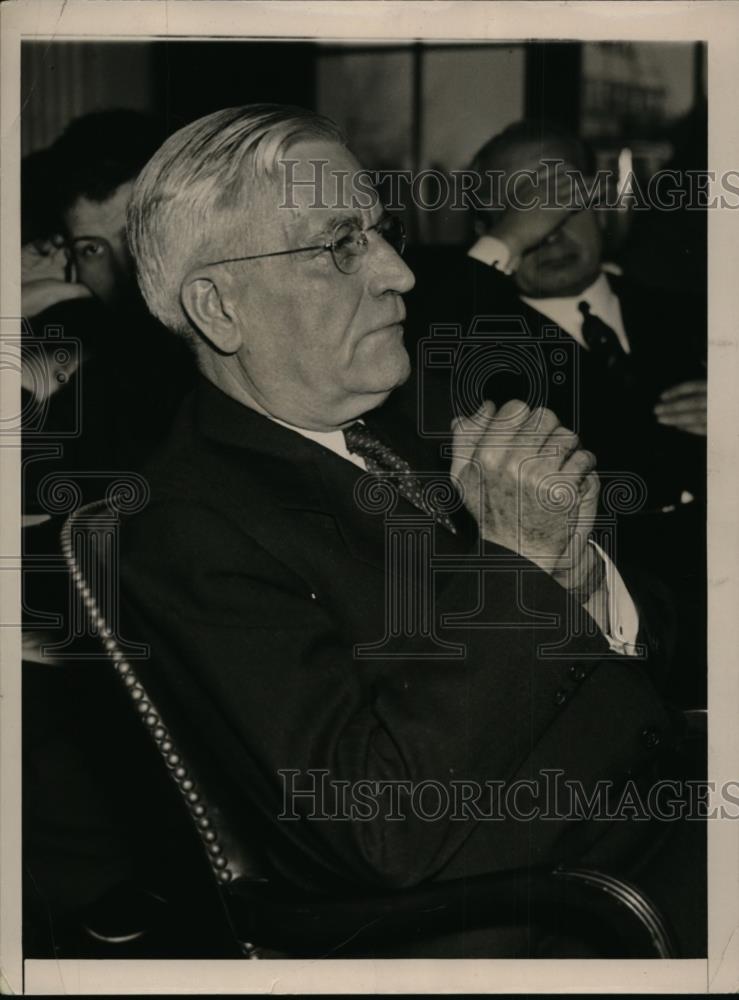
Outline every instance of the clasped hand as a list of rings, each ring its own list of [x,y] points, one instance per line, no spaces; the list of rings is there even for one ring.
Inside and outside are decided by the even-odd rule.
[[[539,566],[585,603],[600,583],[601,562],[592,546],[587,544],[597,510],[600,488],[593,453],[582,449],[576,433],[562,426],[554,413],[544,408],[531,409],[519,400],[511,400],[498,409],[487,400],[472,417],[455,419],[451,473],[462,493],[465,505],[477,522],[482,538],[514,551]]]

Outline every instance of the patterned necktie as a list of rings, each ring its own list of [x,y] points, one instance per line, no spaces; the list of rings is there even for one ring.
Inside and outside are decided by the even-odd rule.
[[[368,471],[376,474],[395,473],[390,479],[399,494],[413,505],[428,515],[455,535],[458,531],[447,514],[432,507],[425,498],[422,483],[413,472],[409,463],[399,456],[364,425],[357,422],[344,429],[343,432],[348,451],[364,459]]]
[[[625,358],[625,354],[614,330],[593,313],[587,301],[581,301],[577,306],[583,316],[582,329],[582,335],[589,350],[594,359],[610,370]]]

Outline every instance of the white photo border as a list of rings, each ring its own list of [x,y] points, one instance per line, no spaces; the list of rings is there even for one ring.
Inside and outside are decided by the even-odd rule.
[[[514,0],[449,3],[444,0],[257,2],[240,0],[9,0],[1,5],[2,83],[0,111],[2,282],[0,286],[0,320],[4,336],[20,317],[20,40],[240,38],[245,40],[456,41],[617,40],[707,42],[709,111],[709,169],[718,171],[739,168],[739,117],[737,113],[739,6],[719,2],[615,2]],[[1,509],[0,532],[0,750],[0,833],[0,991],[35,994],[339,993],[662,992],[696,993],[734,991],[739,988],[739,824],[730,820],[709,822],[709,950],[708,960],[656,961],[393,961],[335,960],[324,962],[26,961],[24,970],[20,934],[20,637],[16,628],[1,627],[3,622],[19,622],[20,480],[18,441],[4,440],[0,452]],[[739,429],[739,284],[735,255],[739,242],[739,212],[723,209],[709,212],[709,716],[710,720],[709,779],[718,783],[739,778],[739,673],[738,510]],[[19,373],[0,370],[0,416],[18,411]]]

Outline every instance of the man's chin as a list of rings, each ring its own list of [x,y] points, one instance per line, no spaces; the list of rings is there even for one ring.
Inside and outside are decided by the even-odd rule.
[[[393,389],[405,383],[411,375],[411,366],[410,357],[404,345],[401,342],[398,358],[398,363],[393,372],[394,378]]]
[[[373,397],[374,401],[374,405],[381,405],[381,403],[407,382],[410,376],[410,365],[407,369],[391,378],[373,380],[373,385],[367,389],[367,393]]]
[[[575,296],[586,290],[596,279],[599,273],[599,269],[585,273],[576,269],[569,269],[564,265],[559,267],[552,264],[547,266],[542,266],[531,280],[526,282],[528,289],[522,287],[523,283],[518,284],[521,294],[534,298],[565,297]]]
[[[393,391],[407,382],[411,374],[411,362],[408,354],[403,347],[402,356],[398,364],[388,376],[388,385],[386,390],[388,393]]]
[[[380,393],[389,393],[406,382],[410,376],[411,370],[410,359],[402,340],[398,338],[392,342],[381,345],[377,343],[372,351],[368,351],[362,359],[361,363],[368,391]]]

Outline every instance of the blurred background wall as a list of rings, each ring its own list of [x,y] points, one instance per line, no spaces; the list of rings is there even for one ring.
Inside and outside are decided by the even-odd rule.
[[[156,99],[154,81],[154,62],[152,47],[145,44],[120,42],[113,44],[65,42],[61,43],[31,42],[22,44],[21,65],[21,131],[22,154],[26,155],[48,146],[71,120],[88,112],[113,107],[123,107],[146,111],[152,109]]]
[[[155,112],[163,118],[163,135],[190,120],[217,108],[255,101],[287,102],[313,107],[339,121],[361,162],[369,168],[448,171],[465,166],[485,139],[524,115],[543,115],[584,136],[595,148],[598,166],[631,169],[643,181],[663,166],[706,169],[706,61],[703,43],[542,43],[446,44],[417,42],[384,44],[183,40],[131,42],[26,42],[22,52],[22,149],[24,155],[49,145],[72,119],[91,110],[122,107]],[[650,249],[650,228],[658,227],[659,244],[674,236],[674,220],[615,218],[609,230],[615,256],[641,252],[654,284],[705,284],[705,273],[696,273],[696,263],[705,247],[705,213],[693,213],[696,218],[683,222],[699,249],[675,263],[661,264]],[[470,237],[470,220],[464,212],[416,212],[410,209],[405,216],[414,243],[461,243]]]

